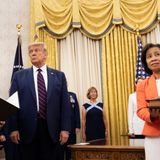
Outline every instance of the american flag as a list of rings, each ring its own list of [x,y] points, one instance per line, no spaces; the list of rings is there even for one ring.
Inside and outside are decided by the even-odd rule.
[[[13,76],[15,72],[20,70],[23,69],[23,61],[22,57],[21,42],[21,36],[19,35],[18,34],[17,45],[15,56],[13,69],[12,73],[11,82],[13,77]]]
[[[137,61],[136,68],[136,83],[139,78],[144,78],[144,79],[148,77],[150,75],[146,73],[143,66],[141,59],[142,51],[143,46],[141,38],[139,36],[137,37],[138,49]]]

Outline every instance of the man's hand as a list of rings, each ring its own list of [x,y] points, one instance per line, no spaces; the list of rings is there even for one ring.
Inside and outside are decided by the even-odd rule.
[[[62,145],[67,142],[67,141],[69,137],[69,132],[67,131],[61,131],[60,134],[60,139],[59,140],[61,145]]]
[[[2,142],[6,141],[6,139],[4,135],[0,135],[0,142]]]
[[[0,128],[2,128],[4,126],[5,122],[6,121],[0,121]]]
[[[19,144],[20,138],[20,136],[19,131],[13,131],[12,133],[11,131],[10,137],[13,143]]]

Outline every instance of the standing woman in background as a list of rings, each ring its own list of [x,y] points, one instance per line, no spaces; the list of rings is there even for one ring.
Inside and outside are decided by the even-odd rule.
[[[151,76],[140,83],[138,84],[136,89],[137,95],[137,107],[138,105],[137,111],[137,115],[142,119],[146,122],[145,123],[143,131],[143,135],[145,135],[145,145],[144,143],[145,150],[145,154],[146,160],[159,160],[160,148],[160,109],[150,109],[149,106],[149,100],[155,99],[156,98],[160,96],[160,44],[152,44],[150,43],[145,46],[142,51],[142,62],[144,66],[146,72],[150,74]]]
[[[105,139],[108,141],[109,136],[108,135],[108,128],[107,121],[103,107],[103,103],[99,102],[97,102],[98,92],[96,88],[95,87],[91,87],[88,89],[87,96],[87,97],[90,101],[87,103],[83,104],[82,109],[82,139],[84,142],[99,139]]]
[[[144,121],[138,117],[136,111],[137,113],[137,99],[136,92],[133,93],[129,95],[128,106],[128,124],[129,134],[128,132],[129,138],[129,142],[131,146],[144,146],[144,135],[142,135],[142,131],[144,126]],[[143,77],[139,77],[136,82],[135,87],[136,89],[136,86],[144,80],[144,78]]]

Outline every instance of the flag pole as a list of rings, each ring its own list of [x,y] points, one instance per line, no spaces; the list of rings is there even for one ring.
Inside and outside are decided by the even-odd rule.
[[[17,44],[15,56],[14,61],[12,74],[11,81],[12,81],[13,76],[15,72],[20,70],[23,69],[23,61],[22,57],[21,44],[21,34],[20,33],[22,26],[21,24],[17,24],[16,27],[18,36],[17,40]]]
[[[141,37],[140,33],[139,32],[139,26],[140,25],[136,24],[136,29],[137,41],[139,41]],[[141,70],[140,68],[141,74],[143,72],[143,68],[141,66]],[[139,45],[139,42],[138,43]],[[138,45],[138,47],[139,47],[139,46]],[[142,78],[142,77],[141,76],[141,78]],[[137,80],[138,80],[138,79],[137,78]]]
[[[18,39],[18,47],[20,45],[21,46],[21,34],[22,24],[16,24],[17,31]],[[21,59],[22,54],[21,56],[21,47],[20,47],[16,48],[18,49],[18,62],[19,66],[22,60]],[[21,67],[20,65],[19,67]]]

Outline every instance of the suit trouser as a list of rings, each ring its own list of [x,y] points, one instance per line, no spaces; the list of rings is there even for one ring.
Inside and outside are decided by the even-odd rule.
[[[5,156],[5,160],[19,160],[18,157],[18,147],[17,149],[18,145],[16,144],[13,143],[13,141],[12,143],[10,139],[7,139],[5,143],[4,144]]]
[[[19,154],[20,160],[57,160],[59,159],[58,155],[59,145],[58,143],[53,143],[53,142],[49,134],[46,120],[44,120],[40,118],[38,118],[37,129],[35,137],[31,143],[27,144],[20,143],[19,146]]]

